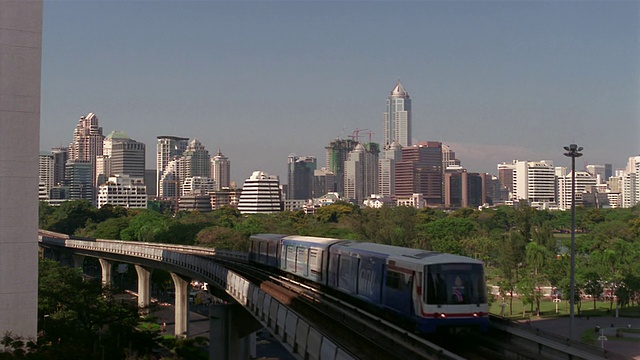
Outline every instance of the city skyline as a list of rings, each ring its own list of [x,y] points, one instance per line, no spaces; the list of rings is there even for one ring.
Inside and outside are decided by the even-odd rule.
[[[353,2],[237,2],[88,2],[44,2],[41,128],[41,151],[68,145],[79,117],[93,111],[100,119],[105,133],[120,129],[147,146],[147,166],[155,164],[154,144],[158,135],[197,138],[210,152],[219,149],[232,161],[231,179],[239,186],[257,169],[286,179],[287,155],[314,156],[324,164],[325,145],[337,138],[346,139],[357,128],[373,132],[373,141],[382,144],[384,101],[399,79],[411,95],[413,115],[413,141],[438,141],[451,147],[468,171],[496,173],[497,164],[514,160],[552,160],[555,166],[568,166],[562,147],[572,142],[584,147],[584,164],[612,163],[616,169],[623,167],[629,157],[639,153],[638,125],[640,4],[633,2],[473,2]]]

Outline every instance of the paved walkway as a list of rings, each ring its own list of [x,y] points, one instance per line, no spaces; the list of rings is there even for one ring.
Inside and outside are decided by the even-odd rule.
[[[636,342],[616,338],[616,330],[619,328],[626,328],[631,324],[631,328],[640,329],[640,319],[636,318],[632,318],[612,317],[595,317],[587,319],[586,317],[574,317],[574,331],[573,338],[579,341],[581,334],[585,331],[595,331],[597,325],[608,339],[604,343],[604,349],[623,355],[636,360],[640,360],[640,339]],[[531,318],[530,326],[538,328],[542,330],[562,336],[569,337],[570,327],[570,320],[567,316],[566,318],[541,319]],[[526,321],[521,321],[521,323],[526,323]]]

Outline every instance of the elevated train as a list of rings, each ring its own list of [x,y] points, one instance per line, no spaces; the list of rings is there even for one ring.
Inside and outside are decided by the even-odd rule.
[[[481,261],[461,256],[379,244],[327,238],[273,234],[252,235],[249,261],[273,268],[318,284],[329,289],[351,296],[394,318],[400,319],[403,324],[410,324],[417,331],[428,334],[444,331],[457,331],[461,329],[474,328],[483,332],[487,330],[489,325],[488,307],[483,265]]]

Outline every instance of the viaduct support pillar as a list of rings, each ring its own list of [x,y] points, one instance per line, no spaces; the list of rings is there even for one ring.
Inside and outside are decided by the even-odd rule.
[[[234,360],[237,359],[247,359],[255,357],[255,332],[263,326],[256,320],[241,306],[237,304],[216,304],[210,306],[210,326],[209,337],[210,359],[221,358]]]
[[[109,288],[112,284],[112,268],[113,262],[105,259],[99,258],[99,262],[101,266],[102,272],[102,282],[103,286],[108,286]]]
[[[141,266],[136,264],[135,267],[137,273],[138,281],[138,307],[142,313],[148,313],[150,302],[150,283],[151,271]]]
[[[86,256],[73,254],[72,256],[74,265],[75,268],[79,268],[82,270],[83,270],[83,266],[85,257]]]
[[[189,282],[173,272],[170,274],[173,280],[175,289],[175,299],[174,303],[175,307],[175,337],[184,337],[188,336],[189,314],[188,291],[189,293]]]

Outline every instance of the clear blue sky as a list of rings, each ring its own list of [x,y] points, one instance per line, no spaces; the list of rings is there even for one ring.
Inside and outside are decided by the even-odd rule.
[[[285,184],[287,155],[316,156],[320,167],[325,163],[325,147],[332,139],[349,136],[355,128],[370,129],[376,142],[382,140],[382,116],[389,93],[399,78],[413,99],[413,141],[440,141],[451,146],[468,170],[495,173],[497,163],[514,160],[553,160],[556,166],[569,166],[571,161],[563,156],[563,146],[574,142],[586,149],[577,165],[607,163],[623,168],[628,157],[640,154],[640,2],[553,1],[398,2],[218,1],[44,1],[41,131],[41,150],[68,145],[79,117],[93,111],[98,115],[105,134],[119,129],[147,145],[147,168],[155,168],[156,135],[173,135],[199,139],[213,155],[219,147],[232,161],[232,179],[240,185],[256,169],[280,176]]]

